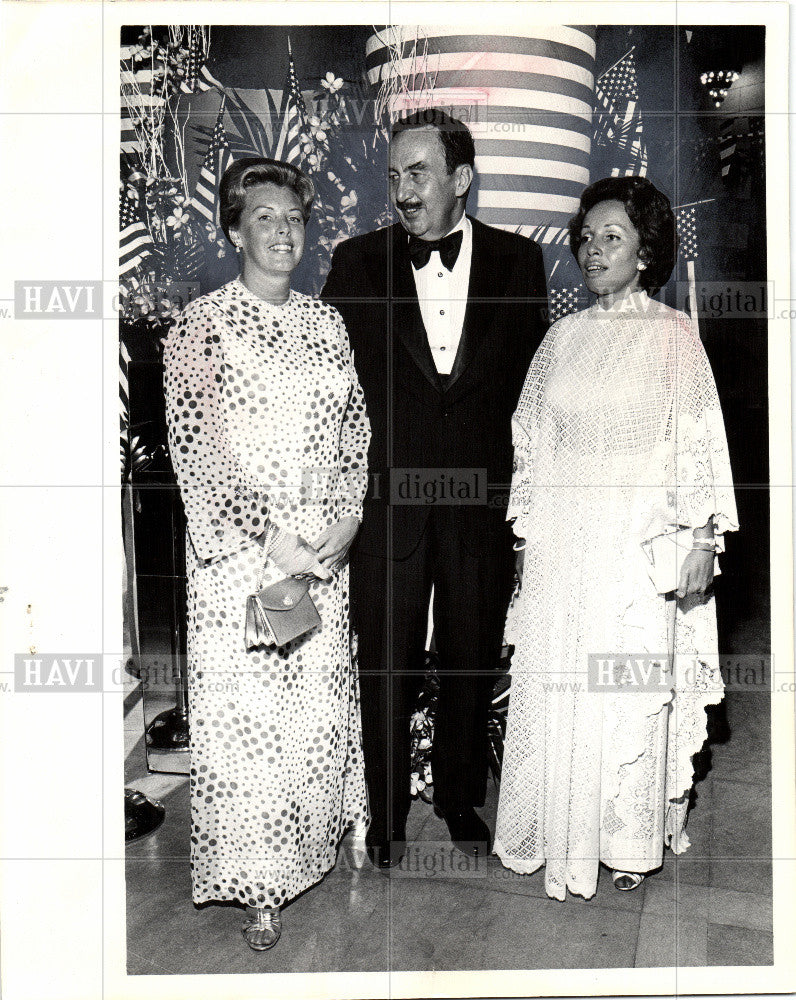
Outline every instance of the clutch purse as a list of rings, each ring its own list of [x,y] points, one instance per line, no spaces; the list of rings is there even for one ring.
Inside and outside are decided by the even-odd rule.
[[[676,590],[679,585],[680,574],[683,562],[693,546],[693,529],[689,527],[673,532],[659,535],[644,543],[643,547],[647,557],[647,570],[658,594],[666,594]],[[719,575],[720,571],[717,558],[714,557],[714,576]]]
[[[263,589],[247,598],[245,633],[245,645],[247,650],[262,646],[282,646],[300,637],[321,624],[319,613],[309,593],[309,581],[293,577],[288,577]]]

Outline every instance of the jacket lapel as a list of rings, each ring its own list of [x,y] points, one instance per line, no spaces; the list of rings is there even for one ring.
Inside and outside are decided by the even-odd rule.
[[[420,310],[408,249],[408,236],[401,225],[397,224],[393,229],[390,266],[392,270],[392,286],[394,330],[417,365],[432,385],[438,389],[442,386],[434,364]]]
[[[472,252],[467,302],[459,346],[447,386],[447,391],[451,390],[461,377],[471,366],[487,334],[495,306],[495,299],[500,298],[504,284],[508,276],[508,270],[496,257],[488,227],[471,218],[472,230]]]

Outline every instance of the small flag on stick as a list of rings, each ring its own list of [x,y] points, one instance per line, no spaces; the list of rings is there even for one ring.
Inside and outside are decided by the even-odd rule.
[[[119,270],[120,278],[124,278],[135,270],[154,250],[154,245],[147,226],[142,219],[136,203],[128,191],[127,185],[123,184],[120,193],[120,266]]]
[[[634,53],[632,48],[624,57],[599,76],[595,85],[595,93],[600,108],[597,112],[593,141],[596,146],[613,147],[618,156],[617,165],[612,168],[612,176],[646,176],[648,161],[647,150],[643,140],[643,123],[638,107],[638,89]]]
[[[192,94],[198,92],[205,92],[215,87],[223,92],[223,87],[220,83],[210,72],[207,66],[207,60],[209,44],[202,28],[189,28],[187,65],[185,76],[180,86],[181,93]]]
[[[298,163],[301,156],[301,138],[306,126],[306,108],[300,88],[294,65],[290,40],[288,39],[289,62],[287,79],[284,91],[282,111],[282,128],[277,146],[276,157],[290,163]]]
[[[233,161],[223,125],[223,121],[226,99],[223,98],[197,184],[192,204],[196,211],[215,226],[219,224],[218,212],[219,206],[218,187],[223,174]]]

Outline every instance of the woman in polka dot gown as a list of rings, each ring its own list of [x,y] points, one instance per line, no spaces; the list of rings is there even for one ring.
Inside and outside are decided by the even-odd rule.
[[[187,306],[165,347],[165,384],[171,454],[187,517],[188,641],[191,754],[192,874],[194,902],[236,901],[248,907],[243,934],[255,951],[271,947],[280,935],[282,905],[318,881],[334,866],[338,844],[349,827],[365,828],[366,798],[360,736],[358,686],[350,655],[347,554],[361,517],[370,429],[343,322],[335,309],[290,289],[290,276],[301,258],[314,189],[311,180],[291,165],[254,157],[237,161],[223,176],[220,195],[222,228],[240,253],[241,277]],[[320,628],[284,646],[246,650],[244,639],[246,598],[261,587],[298,573],[312,574],[310,591],[323,621]]]

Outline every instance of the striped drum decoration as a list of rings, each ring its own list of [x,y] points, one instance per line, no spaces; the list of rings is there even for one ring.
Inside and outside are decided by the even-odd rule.
[[[375,30],[366,45],[366,60],[369,82],[379,89],[379,104],[395,116],[417,107],[440,106],[470,124],[476,144],[476,178],[467,210],[483,222],[531,236],[545,243],[561,242],[567,222],[577,209],[580,194],[589,181],[594,85],[595,35],[594,27],[548,26],[509,32],[485,28],[467,34],[459,28],[390,26]]]

